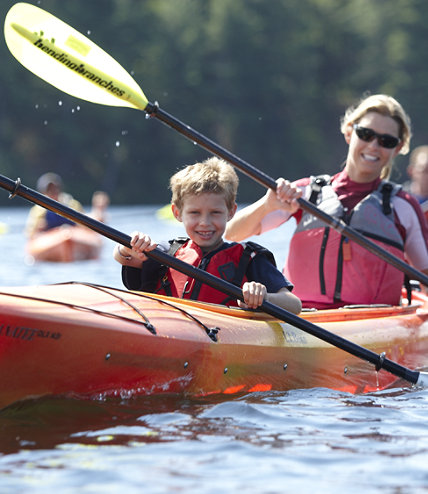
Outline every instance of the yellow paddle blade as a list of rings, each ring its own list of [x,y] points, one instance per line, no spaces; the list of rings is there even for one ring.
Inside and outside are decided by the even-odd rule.
[[[86,37],[56,17],[37,7],[27,3],[17,3],[9,11],[5,19],[4,32],[6,43],[13,56],[26,68],[50,84],[70,95],[95,103],[113,106],[124,106],[142,110],[146,108],[148,101],[140,87],[126,70],[108,54]]]

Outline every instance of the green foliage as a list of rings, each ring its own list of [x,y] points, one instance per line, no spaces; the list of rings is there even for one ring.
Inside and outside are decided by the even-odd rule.
[[[129,71],[152,102],[158,101],[162,108],[270,175],[295,179],[306,175],[337,171],[346,156],[346,147],[339,129],[339,121],[346,108],[367,92],[386,92],[397,98],[411,115],[414,126],[414,146],[428,142],[425,103],[428,68],[425,62],[428,39],[428,2],[421,0],[103,0],[80,1],[43,0],[30,2],[45,9],[87,35]],[[62,175],[69,191],[86,204],[95,188],[107,190],[114,204],[160,203],[169,201],[168,178],[180,167],[206,157],[207,153],[171,130],[134,110],[99,106],[67,96],[31,74],[12,57],[3,41],[0,45],[1,71],[0,155],[1,173],[12,178],[19,176],[26,185],[33,187],[40,174],[53,169]],[[239,200],[251,201],[263,192],[262,187],[242,175]],[[399,171],[394,179],[405,180],[406,158],[397,161]],[[3,0],[0,10],[3,18],[15,2]],[[0,199],[7,202],[6,192]]]

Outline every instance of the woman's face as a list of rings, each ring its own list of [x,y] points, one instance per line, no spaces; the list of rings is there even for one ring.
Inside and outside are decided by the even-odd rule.
[[[351,180],[361,183],[365,183],[373,181],[379,177],[383,168],[389,164],[398,153],[402,146],[401,141],[395,148],[387,148],[380,145],[377,138],[367,142],[359,138],[352,124],[349,124],[345,131],[345,139],[349,146],[348,154],[345,168]],[[373,130],[378,134],[399,137],[399,124],[391,117],[382,115],[376,112],[369,112],[362,117],[358,123],[360,127]]]

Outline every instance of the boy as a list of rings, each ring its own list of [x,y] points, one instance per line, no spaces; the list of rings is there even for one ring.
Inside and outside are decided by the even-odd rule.
[[[301,300],[291,293],[292,286],[275,266],[272,254],[262,247],[250,242],[246,244],[224,242],[223,237],[227,222],[233,217],[237,208],[236,199],[238,184],[238,178],[232,167],[219,158],[213,157],[203,162],[188,166],[173,175],[170,180],[172,211],[175,218],[183,224],[189,238],[170,241],[165,250],[176,257],[241,287],[245,304],[240,301],[230,300],[225,294],[170,268],[168,269],[145,255],[144,251],[150,251],[156,247],[148,235],[138,232],[133,232],[131,243],[132,249],[119,245],[114,248],[114,259],[123,265],[122,278],[127,289],[154,292],[181,298],[189,298],[207,302],[244,307],[255,309],[266,300],[298,315],[301,309]]]

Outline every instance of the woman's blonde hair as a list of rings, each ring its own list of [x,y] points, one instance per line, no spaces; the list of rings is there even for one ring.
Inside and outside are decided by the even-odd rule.
[[[190,195],[199,195],[203,193],[213,193],[223,195],[228,209],[231,210],[234,206],[236,199],[239,180],[237,175],[231,165],[216,157],[212,157],[202,162],[187,166],[176,173],[170,179],[170,188],[172,192],[171,202],[175,204],[180,211],[183,206],[185,198]]]
[[[402,146],[399,153],[404,155],[408,153],[410,146],[410,142],[412,134],[410,117],[406,113],[400,103],[392,97],[384,94],[377,94],[362,98],[358,105],[349,107],[341,119],[341,131],[344,135],[348,126],[357,123],[369,112],[375,112],[384,116],[388,116],[394,119],[399,124],[399,136]],[[391,172],[392,162],[382,169],[381,179],[389,178]]]

